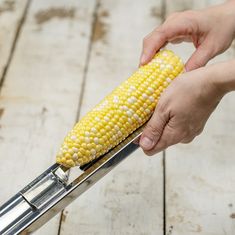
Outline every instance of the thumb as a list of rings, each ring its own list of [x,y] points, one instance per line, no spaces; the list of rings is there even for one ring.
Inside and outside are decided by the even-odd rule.
[[[152,149],[157,143],[159,140],[161,136],[165,126],[168,120],[168,118],[161,113],[163,112],[159,112],[157,108],[149,121],[144,129],[140,139],[140,143],[139,143],[142,149],[147,151],[148,150]]]
[[[205,42],[204,43],[200,45],[192,55],[187,62],[185,66],[186,71],[190,71],[201,67],[207,64],[207,62],[215,56],[213,52],[213,50],[210,44]]]

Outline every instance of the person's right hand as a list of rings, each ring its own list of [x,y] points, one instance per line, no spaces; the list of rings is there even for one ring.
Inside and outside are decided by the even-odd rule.
[[[186,71],[189,71],[204,66],[207,62],[215,56],[225,51],[231,44],[235,36],[235,1],[233,0],[226,3],[199,11],[187,11],[174,13],[168,17],[166,21],[160,26],[155,29],[148,35],[144,38],[142,54],[140,61],[140,65],[143,65],[149,62],[158,50],[168,42],[177,43],[184,41],[192,41],[196,49],[185,65]]]
[[[151,118],[145,127],[141,136],[139,143],[142,148],[147,155],[152,155],[161,151],[172,145],[179,143],[190,143],[195,137],[201,133],[208,119],[224,95],[231,91],[235,90],[235,59],[221,63],[219,63],[197,69],[182,74],[173,81],[162,94],[155,110]]]

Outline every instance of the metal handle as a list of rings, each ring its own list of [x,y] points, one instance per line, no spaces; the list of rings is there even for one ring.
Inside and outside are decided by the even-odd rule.
[[[60,167],[57,163],[52,166],[28,185],[2,206],[0,208],[0,234],[15,234],[13,227],[17,228],[23,226],[24,223],[27,223],[27,219],[31,217],[35,214],[40,213],[40,210],[48,204],[54,199],[66,191],[65,184],[66,177],[61,174],[55,174]]]
[[[68,205],[80,195],[88,189],[134,151],[139,147],[135,144],[133,142],[141,135],[143,127],[141,127],[133,133],[121,143],[109,152],[83,168],[84,172],[71,182],[67,182],[67,170],[57,164],[55,164],[48,169],[2,206],[0,208],[0,234],[4,235],[17,234],[23,232],[30,233],[36,230]]]

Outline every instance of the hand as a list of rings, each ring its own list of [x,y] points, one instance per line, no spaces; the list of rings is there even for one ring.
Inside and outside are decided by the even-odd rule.
[[[140,61],[140,65],[148,63],[159,49],[164,46],[167,42],[178,43],[184,41],[192,41],[196,49],[187,62],[185,67],[187,72],[205,65],[212,58],[220,53],[224,52],[231,44],[235,36],[235,1],[229,1],[227,3],[199,11],[189,11],[174,13],[168,17],[166,21],[160,26],[153,30],[150,34],[146,36],[143,42],[143,49]]]
[[[214,83],[213,78],[217,79],[215,75],[213,77],[214,70],[216,73],[216,65],[202,68],[183,74],[176,78],[163,93],[161,97],[154,113],[144,130],[140,140],[140,145],[147,155],[152,155],[163,150],[172,145],[179,143],[187,143],[193,140],[198,135],[201,133],[209,117],[225,93],[225,92],[217,88],[217,87]],[[218,71],[221,69],[226,69],[230,66],[225,67],[224,64]],[[221,78],[225,78],[223,72]]]

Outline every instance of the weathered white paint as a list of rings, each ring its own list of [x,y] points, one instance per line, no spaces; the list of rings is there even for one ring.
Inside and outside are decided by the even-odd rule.
[[[88,52],[95,1],[79,0],[64,1],[52,0],[38,1],[34,0],[31,4],[27,18],[22,30],[6,79],[2,88],[0,100],[0,108],[4,110],[0,123],[1,127],[0,132],[0,158],[1,163],[0,167],[1,183],[0,204],[1,204],[47,168],[55,162],[55,154],[66,133],[73,125],[75,121],[78,107],[80,93],[87,53]],[[59,221],[57,217],[41,230],[37,234],[57,234]]]
[[[4,70],[7,65],[11,52],[11,51],[18,27],[20,27],[20,23],[27,5],[27,0],[19,1],[21,0],[11,1],[1,0],[0,3],[0,33],[1,37],[0,42],[0,81],[1,81]]]
[[[163,192],[162,161],[161,154],[154,158],[147,158],[140,150],[122,163],[99,182],[80,197],[70,206],[65,210],[64,222],[62,223],[61,234],[66,235],[81,234],[120,235],[133,234],[137,235],[144,234],[148,235],[163,234]],[[98,16],[89,64],[86,80],[85,92],[82,104],[81,116],[83,115],[114,88],[127,78],[138,66],[138,61],[142,44],[142,38],[156,25],[160,23],[161,19],[155,16],[161,11],[160,1],[129,1],[123,0],[119,1],[111,0],[101,1],[98,11]]]
[[[33,0],[15,50],[13,59],[1,92],[0,101],[0,109],[4,109],[0,122],[0,175],[2,180],[0,184],[0,204],[6,200],[54,162],[54,155],[62,139],[75,121],[90,38],[95,1],[66,1],[61,0],[39,1]],[[234,185],[235,181],[234,136],[233,131],[235,124],[234,118],[235,96],[231,94],[224,98],[220,105],[209,121],[204,133],[189,145],[179,145],[166,150],[166,234],[183,235],[199,234],[208,235],[231,234],[235,231],[234,216],[235,194]],[[139,150],[83,195],[65,210],[61,226],[61,234],[100,234],[105,235],[114,234],[163,234],[163,171],[161,154],[149,159]],[[98,7],[98,20],[95,26],[95,33],[92,44],[81,112],[82,116],[102,98],[131,74],[137,66],[143,37],[161,22],[161,1],[125,1],[103,0]],[[1,12],[0,23],[1,40],[0,47],[0,75],[6,65],[17,26],[26,5],[26,1],[15,1],[14,11]],[[166,0],[166,13],[191,8],[200,9],[209,4],[222,2],[219,0]],[[39,230],[36,234],[57,234],[59,222],[57,217]],[[193,50],[191,44],[182,44],[172,48],[186,60]],[[235,56],[235,50],[231,49],[216,60],[223,60]],[[0,8],[5,4],[0,0]],[[71,174],[76,175],[76,167]]]
[[[234,115],[235,109],[235,94],[228,94],[222,101],[217,109],[209,120],[204,132],[189,145],[180,145],[170,148],[166,151],[166,230],[166,234],[183,235],[191,235],[196,234],[209,235],[234,234],[235,228],[235,222],[234,218],[235,192],[234,186],[235,182],[235,150],[234,146],[235,136],[233,129],[235,128],[235,119]],[[201,8],[220,1],[185,1],[181,0],[173,1],[168,0],[167,3],[167,13],[175,11],[190,8]],[[191,45],[182,44],[175,50],[186,60],[194,49]],[[231,49],[211,62],[219,61],[234,58],[235,51],[232,47]]]

